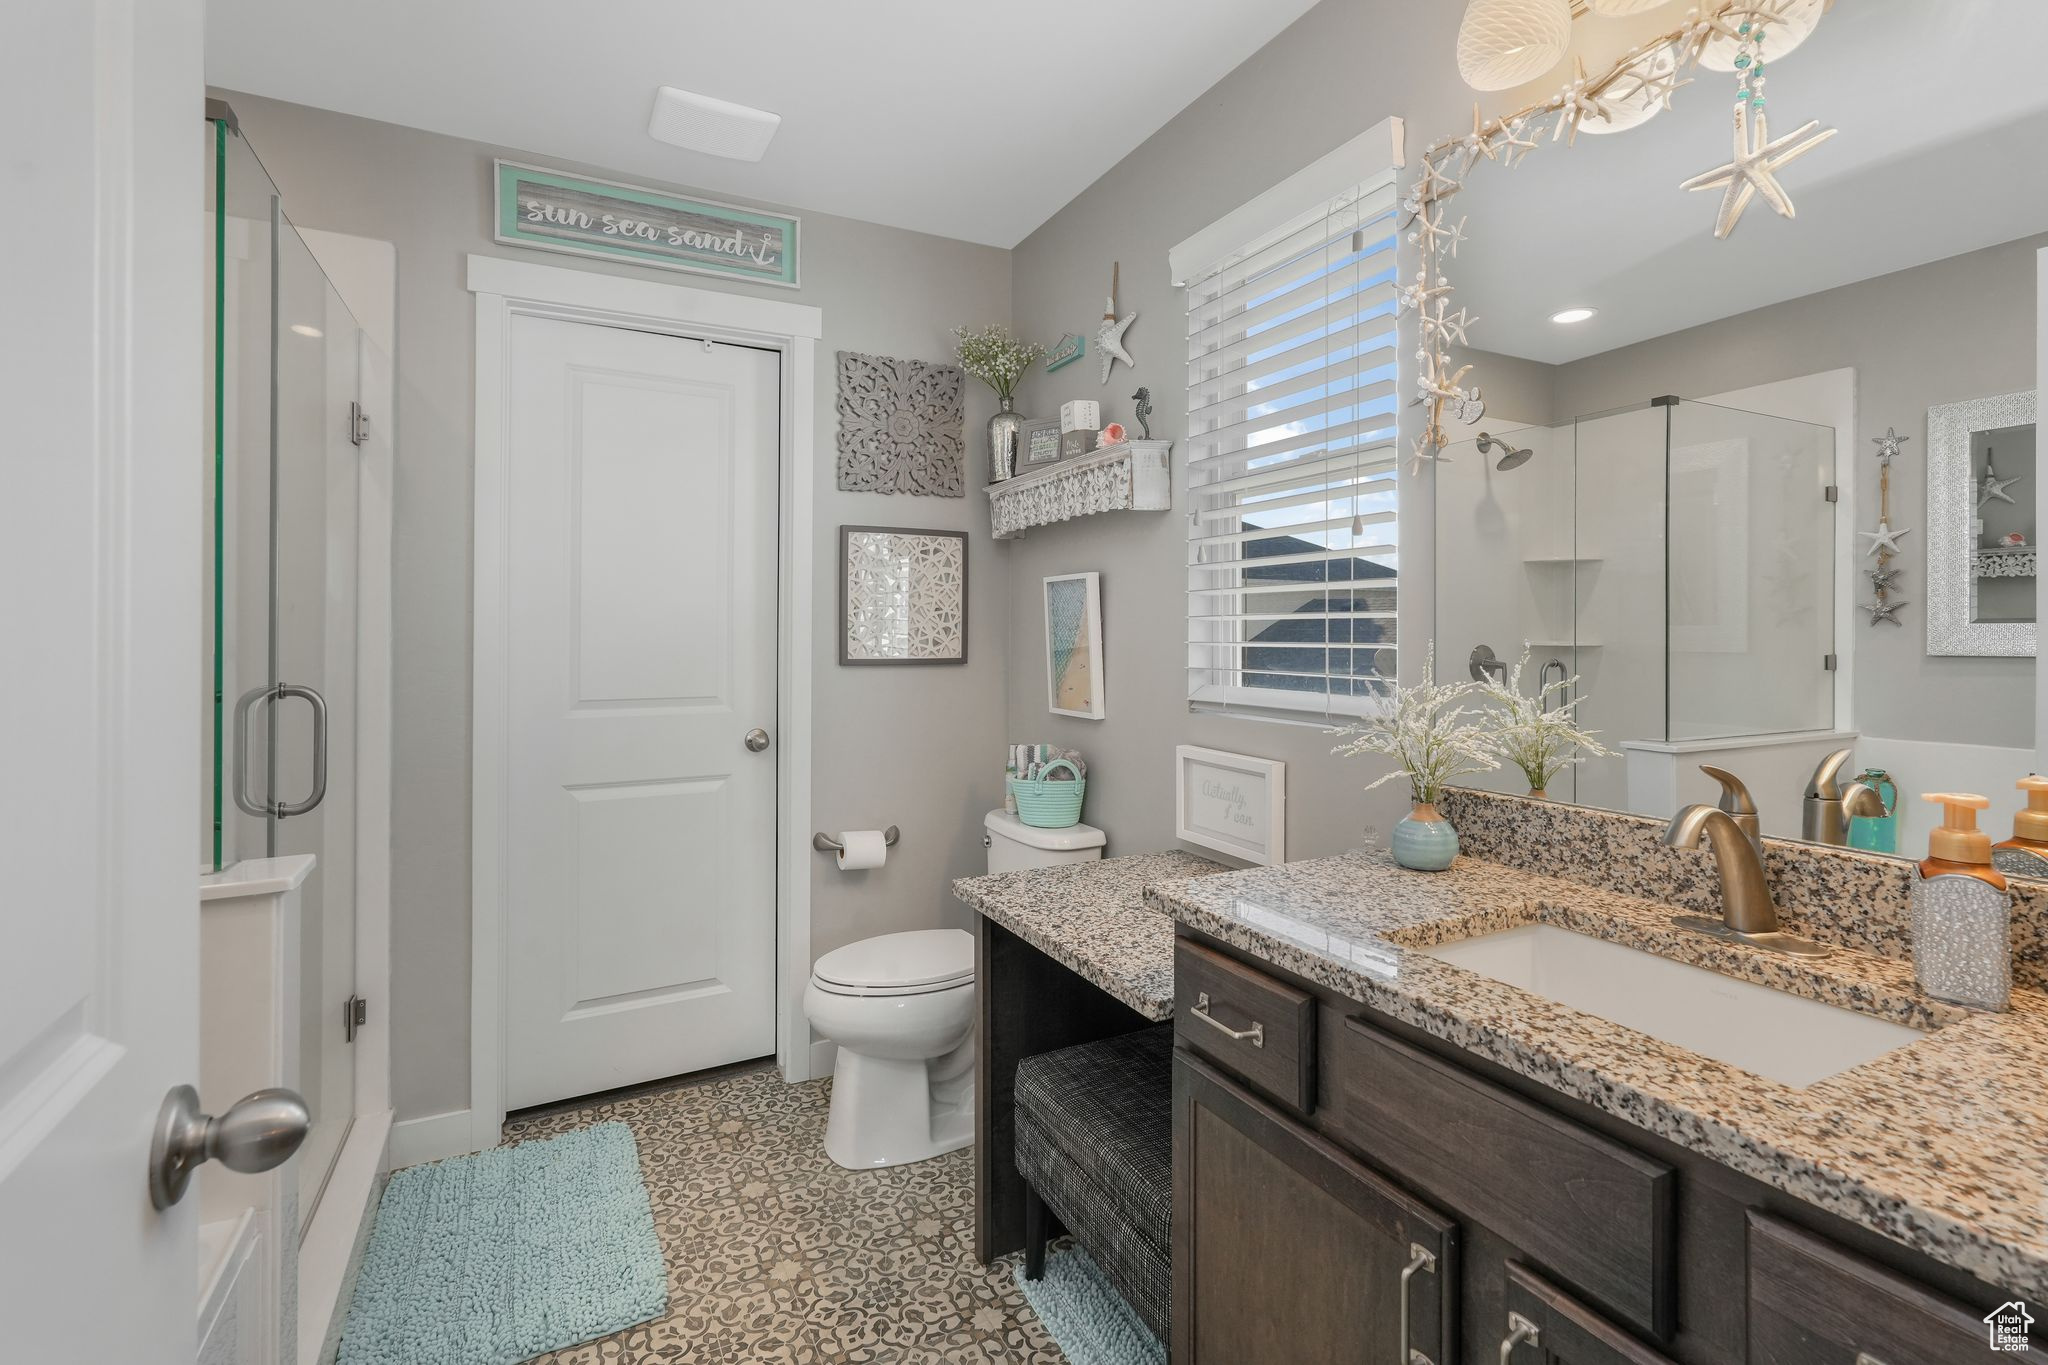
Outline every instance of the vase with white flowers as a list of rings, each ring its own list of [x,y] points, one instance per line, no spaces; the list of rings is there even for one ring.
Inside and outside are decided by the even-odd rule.
[[[1584,698],[1577,694],[1578,679],[1574,676],[1540,684],[1533,694],[1524,692],[1520,681],[1532,655],[1527,644],[1507,679],[1482,683],[1482,692],[1498,708],[1493,735],[1501,757],[1521,771],[1530,784],[1530,797],[1547,800],[1549,782],[1589,757],[1612,757],[1614,753],[1597,742],[1597,732],[1585,730],[1577,723],[1576,710]]]
[[[954,334],[958,340],[957,356],[964,372],[990,386],[997,394],[1000,406],[988,425],[991,483],[1006,480],[1015,473],[1019,434],[1024,418],[1013,410],[1016,384],[1044,351],[1039,345],[1019,341],[1006,327],[999,324],[976,330],[956,326]]]
[[[1436,808],[1444,790],[1458,776],[1499,769],[1497,746],[1481,711],[1469,703],[1483,690],[1473,682],[1439,684],[1434,678],[1434,645],[1428,652],[1421,681],[1412,687],[1395,684],[1377,711],[1339,732],[1348,738],[1332,752],[1344,756],[1374,755],[1394,759],[1395,769],[1367,785],[1368,791],[1405,776],[1410,786],[1412,809],[1394,828],[1390,849],[1397,864],[1414,870],[1441,871],[1451,867],[1459,848],[1457,833]]]

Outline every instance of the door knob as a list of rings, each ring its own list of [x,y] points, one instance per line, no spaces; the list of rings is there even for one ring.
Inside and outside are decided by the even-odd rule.
[[[757,727],[748,731],[744,737],[745,746],[752,752],[760,752],[765,750],[770,746],[771,740],[768,732],[764,729]]]
[[[212,1158],[240,1173],[259,1173],[279,1166],[297,1151],[309,1131],[312,1116],[304,1099],[288,1088],[262,1088],[245,1097],[217,1118],[200,1112],[197,1090],[187,1084],[169,1090],[156,1122],[149,1164],[149,1186],[153,1205],[159,1210],[168,1209],[184,1196],[194,1170]]]

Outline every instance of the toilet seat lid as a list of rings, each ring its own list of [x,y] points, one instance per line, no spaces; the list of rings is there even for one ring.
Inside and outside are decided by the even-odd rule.
[[[972,980],[974,968],[974,939],[958,928],[902,932],[867,938],[829,952],[817,960],[813,975],[822,984],[870,990],[944,989]]]

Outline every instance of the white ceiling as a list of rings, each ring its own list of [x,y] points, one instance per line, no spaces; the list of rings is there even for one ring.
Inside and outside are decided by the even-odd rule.
[[[1795,221],[1782,220],[1759,198],[1727,241],[1711,235],[1721,192],[1682,193],[1679,182],[1729,161],[1732,76],[1701,70],[1668,110],[1640,129],[1608,136],[1581,136],[1575,148],[1545,144],[1512,172],[1483,162],[1451,202],[1452,216],[1467,215],[1470,241],[1450,268],[1459,301],[1479,320],[1470,338],[1477,348],[1559,364],[1790,299],[2048,230],[2048,83],[2039,74],[2048,43],[2048,5],[2038,0],[1842,0],[1801,48],[1769,66],[1770,127],[1775,136],[1816,118],[1840,130],[1836,137],[1787,168],[1781,177],[1799,212]],[[1573,305],[1601,309],[1593,322],[1567,327],[1549,323],[1550,314]],[[1582,42],[1596,38],[1597,20],[1581,20]],[[1644,20],[1684,14],[1681,3]]]
[[[1313,4],[1313,0],[1048,0],[1000,4],[979,0],[606,0],[596,4],[549,0],[208,0],[207,80],[215,85],[738,196],[1005,247],[1015,244]],[[657,144],[645,132],[655,90],[664,83],[778,113],[784,121],[763,162],[751,166]]]

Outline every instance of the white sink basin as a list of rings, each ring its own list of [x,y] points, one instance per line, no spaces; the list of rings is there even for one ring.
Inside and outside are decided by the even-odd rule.
[[[1801,1089],[1923,1038],[1921,1031],[1540,923],[1416,951],[1793,1087]]]

